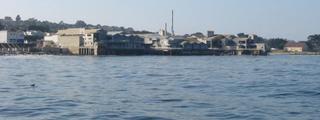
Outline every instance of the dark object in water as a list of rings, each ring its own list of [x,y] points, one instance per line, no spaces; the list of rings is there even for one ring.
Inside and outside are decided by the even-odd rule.
[[[33,87],[37,86],[34,84],[29,85],[32,87]]]

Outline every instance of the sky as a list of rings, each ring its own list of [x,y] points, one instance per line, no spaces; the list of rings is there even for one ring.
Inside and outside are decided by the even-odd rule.
[[[18,13],[23,19],[34,18],[56,22],[63,21],[67,23],[74,23],[78,20],[83,20],[91,24],[97,24],[115,26],[132,27],[137,30],[141,30],[158,31],[163,28],[165,23],[171,24],[171,10],[175,10],[175,30],[177,34],[188,34],[196,32],[201,32],[206,33],[207,30],[213,30],[219,34],[233,34],[242,33],[255,34],[267,38],[285,38],[298,41],[306,40],[308,35],[315,34],[320,34],[320,0],[6,0],[1,2],[0,13],[0,17],[8,16],[15,17]]]

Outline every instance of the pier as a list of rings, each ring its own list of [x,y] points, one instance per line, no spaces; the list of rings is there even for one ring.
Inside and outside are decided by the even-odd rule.
[[[0,43],[0,55],[13,54],[30,54],[30,49],[31,51],[32,46],[28,44],[12,44],[4,43]]]
[[[267,52],[259,50],[251,49],[232,50],[216,49],[173,49],[108,49],[102,54],[107,55],[161,55],[178,56],[182,56],[199,55],[197,56],[206,55],[213,55],[217,56],[232,55],[252,55],[256,56],[259,55],[267,55]]]

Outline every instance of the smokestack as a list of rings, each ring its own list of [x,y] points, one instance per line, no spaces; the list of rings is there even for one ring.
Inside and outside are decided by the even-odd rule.
[[[168,32],[167,31],[167,23],[165,23],[165,35],[166,37]]]
[[[174,10],[172,10],[172,28],[171,26],[172,31],[172,35],[175,36],[174,27]]]

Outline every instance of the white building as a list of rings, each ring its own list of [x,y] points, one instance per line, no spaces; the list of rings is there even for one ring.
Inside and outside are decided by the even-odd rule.
[[[24,33],[22,32],[18,32],[4,31],[0,31],[0,43],[4,43],[15,44],[24,44]]]
[[[47,35],[44,37],[44,41],[48,42],[52,42],[56,44],[58,44],[59,36],[60,35]]]
[[[31,30],[24,32],[25,36],[34,36],[43,37],[45,34],[42,32],[40,31]]]
[[[262,50],[260,51],[266,52],[266,47],[265,43],[255,43],[257,51],[258,50]]]

